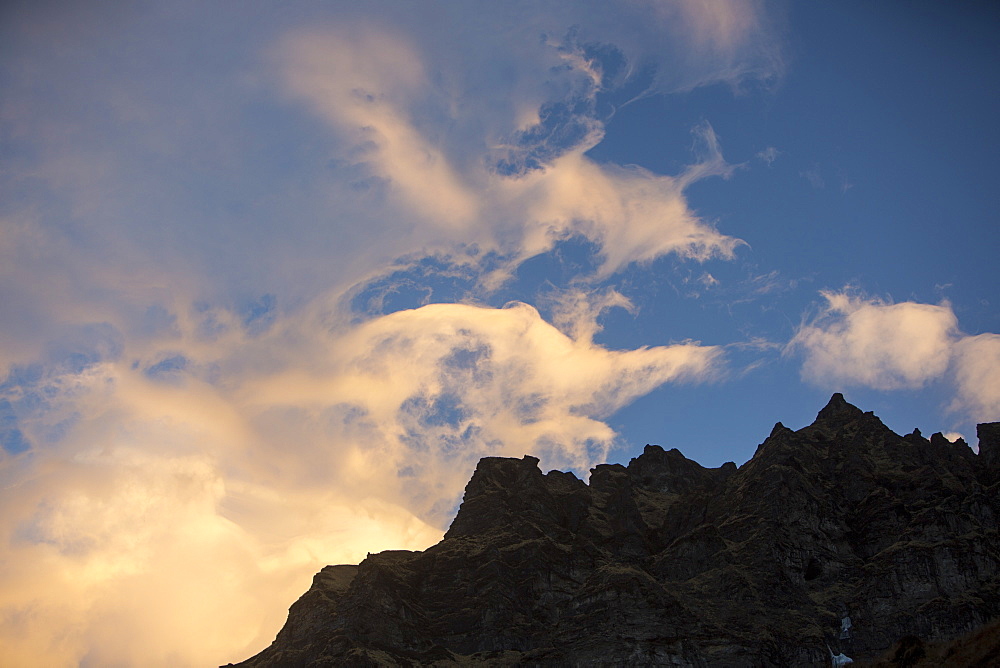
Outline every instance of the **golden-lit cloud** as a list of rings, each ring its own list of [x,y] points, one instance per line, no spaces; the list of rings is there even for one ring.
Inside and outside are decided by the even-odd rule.
[[[707,123],[695,129],[704,153],[679,176],[657,175],[641,168],[596,163],[584,154],[600,139],[600,123],[584,116],[579,121],[590,128],[570,144],[550,148],[555,154],[535,167],[510,174],[498,172],[487,149],[490,138],[516,133],[521,120],[497,115],[473,119],[481,134],[479,142],[453,151],[429,118],[443,117],[455,125],[473,121],[458,115],[446,102],[468,95],[428,76],[427,72],[449,64],[423,65],[423,53],[389,30],[341,28],[290,35],[276,50],[282,77],[292,97],[303,100],[343,136],[345,157],[383,184],[389,210],[398,218],[401,232],[425,249],[449,249],[456,238],[510,259],[507,273],[525,260],[550,250],[559,242],[578,235],[596,244],[601,260],[599,275],[605,278],[633,262],[647,262],[671,253],[702,260],[717,256],[729,258],[740,241],[722,234],[690,210],[682,191],[693,182],[711,176],[728,176],[732,169],[722,157],[716,137]],[[573,80],[589,82],[579,94],[586,99],[597,90],[590,62],[553,47],[547,57],[567,63],[559,70],[568,89],[574,89]],[[508,275],[502,270],[482,279],[489,288]]]
[[[585,154],[604,134],[592,101],[644,63],[660,66],[649,90],[672,91],[720,81],[733,84],[769,65],[760,45],[771,41],[757,6],[733,0],[707,11],[697,2],[538,7],[531,15],[503,6],[387,4],[379,17],[365,8],[279,10],[241,13],[223,37],[200,20],[78,6],[16,10],[0,111],[6,134],[20,142],[3,175],[5,207],[0,222],[0,361],[3,428],[17,435],[0,454],[0,634],[5,664],[189,666],[236,661],[266,646],[314,572],[326,563],[356,563],[372,550],[425,547],[440,538],[479,456],[538,454],[544,466],[588,471],[616,442],[609,415],[664,383],[711,379],[721,364],[720,348],[689,343],[613,351],[593,342],[604,309],[631,306],[620,292],[587,288],[627,266],[672,254],[699,260],[731,257],[738,242],[691,210],[683,191],[696,180],[731,172],[707,123],[696,130],[704,150],[676,175],[596,162]],[[354,312],[344,302],[374,279],[430,255],[461,266],[479,287],[497,288],[528,259],[580,237],[596,248],[596,265],[553,301],[551,324],[531,305],[438,304],[376,316]],[[586,49],[596,44],[617,48],[627,67],[615,75]],[[552,106],[571,109],[565,128],[545,125]]]
[[[459,304],[437,304],[378,317],[335,339],[321,355],[259,378],[245,388],[246,401],[256,407],[269,432],[278,433],[293,421],[296,438],[311,443],[316,454],[301,459],[302,476],[317,477],[358,494],[374,488],[443,528],[469,472],[481,456],[536,454],[547,467],[572,467],[582,472],[606,455],[615,435],[600,419],[665,382],[709,377],[719,350],[691,344],[622,351],[605,350],[585,337],[573,339],[543,320],[532,306],[515,302],[501,309]],[[318,461],[325,449],[314,445],[329,442],[337,461]],[[280,429],[269,423],[278,419]]]
[[[764,3],[753,0],[649,0],[507,3],[379,1],[375,3],[258,3],[253,10],[216,3],[133,3],[126,12],[107,3],[24,3],[5,14],[0,117],[6,151],[0,181],[0,426],[6,439],[0,453],[0,645],[3,665],[200,666],[243,659],[267,645],[315,571],[327,563],[354,563],[383,548],[423,548],[440,538],[476,461],[484,455],[539,455],[543,466],[586,472],[617,443],[611,416],[662,384],[713,379],[723,370],[722,347],[686,342],[619,350],[600,345],[601,316],[614,307],[636,312],[619,272],[669,256],[690,260],[732,259],[741,241],[691,206],[687,189],[702,180],[734,173],[709,122],[693,127],[696,150],[663,162],[682,166],[668,174],[594,159],[610,118],[641,97],[720,83],[736,88],[781,77],[782,61]],[[1000,336],[962,336],[949,304],[892,303],[829,291],[819,314],[802,323],[785,351],[803,356],[802,376],[817,385],[907,389],[946,379],[956,388],[953,411],[980,420],[1000,420]],[[519,301],[497,309],[470,302],[498,298],[531,260],[573,241],[592,252],[558,281],[536,307]],[[441,299],[427,284],[421,299],[374,297],[362,308],[350,298],[430,258],[443,276],[461,275],[469,302],[402,307]],[[772,296],[796,282],[764,267],[735,295]],[[701,293],[733,281],[713,265],[689,274]],[[756,154],[777,175],[776,148]],[[756,352],[777,345],[758,339],[741,347]]]
[[[331,333],[318,316],[281,319],[261,335],[235,325],[216,339],[181,317],[167,357],[147,352],[149,360],[134,359],[128,347],[80,367],[40,372],[6,388],[5,398],[17,405],[26,438],[43,446],[3,458],[0,511],[5,567],[0,573],[0,635],[7,659],[22,666],[43,655],[48,665],[74,665],[83,659],[102,665],[196,665],[237,659],[264,646],[283,620],[282,612],[320,566],[333,562],[357,562],[369,551],[392,548],[421,549],[440,539],[476,461],[483,455],[540,455],[546,467],[574,468],[582,474],[606,457],[616,435],[601,419],[664,382],[710,377],[719,351],[693,343],[616,352],[562,333],[525,303],[500,309],[458,304],[438,304],[382,316]]]

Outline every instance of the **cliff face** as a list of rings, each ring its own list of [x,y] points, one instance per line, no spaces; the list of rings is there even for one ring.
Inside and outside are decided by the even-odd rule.
[[[809,427],[794,432],[779,423],[748,463],[707,470],[674,450],[651,446],[627,465],[601,465],[593,469],[589,486],[568,472],[541,473],[536,459],[483,458],[467,486],[462,505],[444,540],[423,552],[390,551],[370,556],[358,566],[327,566],[316,576],[310,590],[291,607],[287,623],[271,646],[239,666],[307,666],[448,664],[468,661],[498,665],[665,665],[698,666],[829,665],[829,646],[856,659],[882,654],[904,635],[929,641],[954,637],[975,629],[1000,613],[1000,424],[980,425],[980,456],[963,443],[952,444],[937,434],[926,440],[917,431],[902,438],[836,394]]]

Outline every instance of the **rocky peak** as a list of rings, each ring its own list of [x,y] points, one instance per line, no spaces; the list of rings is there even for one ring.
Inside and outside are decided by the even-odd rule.
[[[544,503],[547,491],[544,477],[538,467],[539,459],[526,454],[522,459],[495,457],[485,457],[480,460],[474,473],[466,487],[461,508],[446,535],[452,538],[465,535],[473,535],[490,531],[492,527],[503,526],[512,514],[543,508],[549,504]]]
[[[498,490],[507,490],[511,488],[537,481],[540,476],[538,465],[540,460],[536,457],[529,455],[524,455],[521,459],[498,457],[484,457],[478,462],[477,467],[466,489],[466,495],[476,495]]]
[[[769,435],[772,438],[776,437],[781,434],[793,431],[788,428],[784,426],[782,422],[778,421],[780,422],[776,422]]]
[[[983,458],[985,464],[992,468],[1000,468],[1000,422],[979,424],[977,427],[977,436],[979,440],[979,456]]]
[[[658,445],[646,445],[642,454],[629,462],[626,470],[633,484],[650,491],[661,493],[684,493],[713,484],[735,470],[735,465],[716,469],[707,469],[696,462],[687,458],[676,448],[667,451]]]
[[[590,470],[590,486],[593,491],[604,492],[630,485],[631,481],[626,468],[620,464],[600,464]]]
[[[856,407],[846,401],[842,393],[838,392],[833,394],[826,406],[818,413],[815,424],[823,425],[829,427],[838,427],[852,421],[864,417],[865,413]]]
[[[928,440],[924,438],[919,428],[914,428],[914,430],[909,434],[903,437],[903,440],[912,445],[925,446],[929,444]]]

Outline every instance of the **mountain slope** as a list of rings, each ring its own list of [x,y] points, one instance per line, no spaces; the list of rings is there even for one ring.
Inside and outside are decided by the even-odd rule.
[[[829,665],[829,646],[854,658],[878,656],[904,635],[931,641],[959,636],[1000,615],[1000,423],[979,426],[980,455],[935,433],[929,441],[916,432],[902,438],[836,393],[811,426],[793,432],[779,423],[748,463],[707,469],[673,451],[650,445],[626,466],[605,463],[592,470],[589,486],[568,472],[540,473],[537,459],[483,458],[467,486],[462,506],[443,541],[422,552],[390,551],[370,556],[358,566],[327,566],[316,576],[310,590],[290,608],[288,621],[271,646],[239,666],[444,665],[456,663],[567,665]]]

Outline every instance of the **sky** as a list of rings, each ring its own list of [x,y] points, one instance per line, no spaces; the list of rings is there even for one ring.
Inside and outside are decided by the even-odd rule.
[[[939,431],[976,447],[975,423],[1000,420],[1000,201],[995,160],[1000,148],[1000,9],[988,2],[653,0],[553,2],[102,2],[6,1],[0,11],[0,645],[10,666],[203,666],[244,659],[267,646],[318,569],[385,549],[424,549],[442,538],[479,457],[536,455],[543,469],[573,470],[583,479],[598,462],[629,462],[648,442],[675,448],[705,466],[747,462],[777,420],[799,429],[838,391],[899,433]]]

